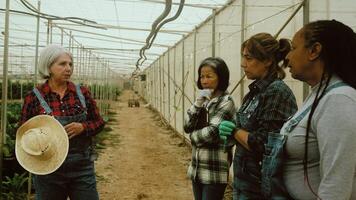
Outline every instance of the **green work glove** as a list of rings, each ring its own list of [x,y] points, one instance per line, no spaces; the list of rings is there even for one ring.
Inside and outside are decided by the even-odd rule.
[[[225,144],[227,140],[232,134],[233,130],[235,130],[236,126],[233,122],[225,120],[223,121],[219,124],[219,134],[220,138],[224,141]]]

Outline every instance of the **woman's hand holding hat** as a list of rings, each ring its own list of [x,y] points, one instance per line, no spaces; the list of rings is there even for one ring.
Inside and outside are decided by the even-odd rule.
[[[64,127],[68,135],[69,139],[70,139],[76,136],[81,134],[84,130],[84,128],[83,124],[75,122],[71,122],[73,123],[68,124],[65,126]]]

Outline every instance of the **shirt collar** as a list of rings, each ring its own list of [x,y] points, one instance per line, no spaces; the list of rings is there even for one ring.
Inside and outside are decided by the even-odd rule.
[[[343,82],[341,78],[338,76],[334,74],[334,75],[331,76],[330,81],[328,85],[329,86],[334,84],[338,82]],[[312,91],[315,92],[316,92],[319,87],[320,83],[319,81],[319,83],[312,87],[311,88]],[[322,89],[324,89],[325,85],[325,79],[323,83]]]
[[[52,91],[49,85],[48,80],[46,80],[44,84],[42,84],[41,88],[40,88],[44,95],[46,95],[52,92]],[[73,83],[69,81],[67,83],[67,91],[65,92],[74,92],[74,93],[76,92],[76,88],[74,84],[75,83]]]
[[[220,98],[221,97],[230,94],[226,91],[224,92],[220,95],[213,98],[207,103],[207,107],[209,107],[211,105],[219,102]]]
[[[262,91],[272,82],[277,79],[277,76],[274,74],[272,74],[262,79],[256,80],[249,85],[248,88],[249,86],[250,91]]]

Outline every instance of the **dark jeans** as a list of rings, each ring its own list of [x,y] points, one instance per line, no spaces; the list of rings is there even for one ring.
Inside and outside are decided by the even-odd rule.
[[[264,199],[261,192],[261,175],[260,171],[261,171],[259,164],[252,157],[246,156],[240,156],[235,154],[233,169],[234,170],[233,189],[233,200],[260,200]]]
[[[63,164],[58,170],[51,174],[47,175],[34,175],[34,185],[36,192],[36,200],[66,200],[68,196],[72,200],[99,200],[98,194],[96,188],[96,180],[94,170],[94,163],[90,159],[90,155],[89,151],[81,153],[70,153]]]
[[[225,189],[227,185],[228,184],[203,184],[199,182],[192,181],[192,182],[194,197],[195,200],[222,200],[224,196]]]

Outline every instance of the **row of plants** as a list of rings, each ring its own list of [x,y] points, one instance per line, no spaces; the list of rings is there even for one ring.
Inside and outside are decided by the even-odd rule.
[[[20,119],[22,104],[17,102],[11,102],[7,104],[7,118],[6,141],[3,146],[3,168],[1,169],[3,173],[2,192],[0,199],[13,200],[22,199],[26,199],[26,184],[25,184],[28,180],[28,173],[21,167],[16,159],[15,154],[15,144],[16,132],[18,127],[18,123]],[[103,146],[103,140],[106,136],[106,133],[110,131],[110,127],[106,127],[100,135],[100,137],[96,139],[95,145],[99,151]],[[110,104],[103,103],[102,109],[110,109]],[[114,96],[116,101],[118,95],[120,95],[120,91],[117,89]],[[108,122],[110,117],[109,116],[103,116],[105,121]]]
[[[98,99],[99,99],[100,95],[100,93],[103,93],[103,91],[107,91],[107,89],[110,90],[111,95],[111,99],[109,100],[117,100],[117,97],[121,94],[121,90],[117,87],[111,87],[107,84],[105,85],[91,84],[93,85],[89,85],[88,87],[92,94],[93,98]]]
[[[33,89],[34,83],[31,81],[21,81],[23,82],[9,80],[8,89],[8,99],[22,99],[27,93]],[[110,90],[111,95],[111,99],[109,100],[116,100],[119,95],[120,95],[121,91],[118,87],[111,87],[107,84],[103,85],[97,84],[93,84],[88,86],[88,87],[92,93],[93,97],[93,98],[98,99],[100,94],[103,91],[107,91],[107,89]],[[2,90],[0,89],[0,98],[2,95]],[[0,87],[1,89],[2,88],[2,84],[0,81]]]
[[[28,180],[28,173],[21,167],[16,159],[15,154],[15,145],[16,131],[18,127],[18,123],[20,119],[21,109],[22,106],[21,103],[13,102],[12,103],[8,103],[7,108],[8,106],[7,115],[7,125],[5,138],[6,138],[5,142],[3,146],[3,170],[2,168],[3,175],[2,190],[1,199],[10,200],[16,200],[25,199],[26,195],[26,184]]]
[[[29,81],[22,82],[18,81],[13,81],[9,80],[8,88],[8,99],[20,99],[24,97],[30,90],[32,90],[34,85],[33,82]],[[0,90],[0,98],[2,95],[2,90]],[[2,83],[0,83],[0,88],[2,88]]]

